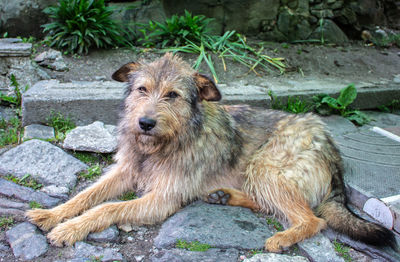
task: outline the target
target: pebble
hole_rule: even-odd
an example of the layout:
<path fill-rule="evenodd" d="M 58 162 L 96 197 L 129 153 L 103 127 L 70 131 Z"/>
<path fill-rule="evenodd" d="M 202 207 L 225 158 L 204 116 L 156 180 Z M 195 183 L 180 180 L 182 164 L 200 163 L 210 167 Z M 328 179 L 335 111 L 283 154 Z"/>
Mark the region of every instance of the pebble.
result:
<path fill-rule="evenodd" d="M 87 239 L 91 241 L 102 242 L 112 242 L 117 241 L 119 234 L 119 232 L 116 226 L 112 226 L 100 232 L 93 233 L 89 234 Z"/>

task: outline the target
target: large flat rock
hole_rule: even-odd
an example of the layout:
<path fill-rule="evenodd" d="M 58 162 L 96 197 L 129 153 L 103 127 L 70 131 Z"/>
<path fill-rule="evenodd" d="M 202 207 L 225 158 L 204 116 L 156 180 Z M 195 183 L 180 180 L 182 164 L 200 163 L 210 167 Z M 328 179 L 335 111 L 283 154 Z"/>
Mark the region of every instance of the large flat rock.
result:
<path fill-rule="evenodd" d="M 54 185 L 72 188 L 76 183 L 76 174 L 87 169 L 88 166 L 72 156 L 68 154 L 61 149 L 47 142 L 35 139 L 27 141 L 20 145 L 0 155 L 0 174 L 7 175 L 11 174 L 22 179 L 27 173 L 44 185 Z"/>
<path fill-rule="evenodd" d="M 198 201 L 186 207 L 171 217 L 163 224 L 158 236 L 154 240 L 155 247 L 162 248 L 173 246 L 178 240 L 193 241 L 198 241 L 219 248 L 260 249 L 264 247 L 265 240 L 274 234 L 274 230 L 269 227 L 264 220 L 260 219 L 248 209 L 240 207 L 213 205 Z"/>

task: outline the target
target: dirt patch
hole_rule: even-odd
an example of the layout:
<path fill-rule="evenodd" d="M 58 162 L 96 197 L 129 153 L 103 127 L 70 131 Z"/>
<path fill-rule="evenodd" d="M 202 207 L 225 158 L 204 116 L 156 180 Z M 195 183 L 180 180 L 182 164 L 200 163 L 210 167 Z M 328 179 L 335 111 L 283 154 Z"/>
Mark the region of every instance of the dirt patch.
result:
<path fill-rule="evenodd" d="M 380 82 L 392 81 L 395 75 L 399 74 L 400 62 L 400 49 L 396 47 L 382 49 L 372 46 L 366 46 L 360 42 L 355 42 L 351 44 L 343 46 L 301 44 L 289 44 L 269 43 L 265 44 L 263 53 L 272 57 L 284 57 L 289 70 L 281 76 L 276 69 L 270 72 L 256 68 L 258 75 L 253 72 L 249 72 L 248 68 L 234 61 L 227 61 L 227 70 L 224 71 L 222 60 L 214 56 L 215 67 L 221 83 L 227 83 L 238 80 L 244 84 L 252 84 L 262 86 L 270 79 L 277 81 L 285 79 L 292 79 L 296 80 L 307 78 L 321 79 L 328 78 L 338 78 L 358 82 Z M 138 49 L 134 50 L 122 49 L 115 49 L 111 50 L 96 50 L 85 56 L 64 56 L 69 69 L 67 72 L 56 72 L 46 69 L 50 76 L 66 82 L 71 81 L 111 80 L 111 74 L 123 64 L 142 59 L 151 61 L 162 55 L 158 50 L 152 50 Z M 192 54 L 182 54 L 183 58 L 190 63 L 193 64 L 197 56 Z M 199 71 L 210 74 L 208 69 L 204 63 Z"/>

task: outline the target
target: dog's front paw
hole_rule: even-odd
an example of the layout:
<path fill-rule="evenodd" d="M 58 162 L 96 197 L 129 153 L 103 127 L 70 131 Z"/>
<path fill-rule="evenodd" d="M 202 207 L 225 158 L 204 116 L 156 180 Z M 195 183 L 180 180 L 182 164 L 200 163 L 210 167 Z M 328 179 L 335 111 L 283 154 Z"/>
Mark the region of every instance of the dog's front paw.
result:
<path fill-rule="evenodd" d="M 217 190 L 209 194 L 208 195 L 205 201 L 211 204 L 219 204 L 226 205 L 231 196 L 230 194 L 225 192 L 222 190 Z"/>
<path fill-rule="evenodd" d="M 61 220 L 61 218 L 51 210 L 41 209 L 34 209 L 26 212 L 26 215 L 30 222 L 38 226 L 39 227 L 43 230 L 47 231 L 56 226 Z"/>
<path fill-rule="evenodd" d="M 79 225 L 75 223 L 71 220 L 70 220 L 56 226 L 47 236 L 47 237 L 52 245 L 60 247 L 64 245 L 71 246 L 76 242 L 84 239 L 87 235 L 83 229 L 79 227 Z"/>

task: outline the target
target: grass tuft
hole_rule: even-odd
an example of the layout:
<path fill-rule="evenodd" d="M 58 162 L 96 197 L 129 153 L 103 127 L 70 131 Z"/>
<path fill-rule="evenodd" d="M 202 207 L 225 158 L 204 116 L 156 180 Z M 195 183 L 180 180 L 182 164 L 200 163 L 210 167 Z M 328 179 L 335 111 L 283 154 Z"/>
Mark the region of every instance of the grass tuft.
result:
<path fill-rule="evenodd" d="M 284 229 L 281 223 L 280 223 L 274 218 L 266 218 L 266 221 L 268 225 L 272 225 L 277 231 L 283 231 Z"/>
<path fill-rule="evenodd" d="M 1 230 L 5 230 L 9 229 L 12 225 L 14 225 L 15 222 L 13 217 L 9 216 L 1 216 L 0 219 L 0 228 Z"/>
<path fill-rule="evenodd" d="M 350 249 L 349 247 L 339 242 L 336 241 L 338 240 L 334 240 L 333 243 L 335 250 L 346 262 L 351 262 L 352 260 L 352 259 L 349 253 Z"/>
<path fill-rule="evenodd" d="M 13 182 L 19 185 L 31 188 L 35 190 L 37 190 L 43 187 L 43 185 L 39 183 L 33 178 L 32 178 L 30 174 L 27 174 L 25 175 L 21 178 L 16 177 L 10 174 L 4 177 L 7 180 Z"/>
<path fill-rule="evenodd" d="M 182 240 L 178 240 L 176 244 L 176 247 L 181 249 L 185 249 L 191 251 L 197 251 L 202 252 L 206 251 L 211 248 L 211 245 L 207 244 L 203 244 L 197 241 L 189 242 Z"/>
<path fill-rule="evenodd" d="M 55 131 L 56 137 L 57 140 L 61 141 L 65 139 L 66 133 L 75 128 L 76 126 L 74 122 L 68 117 L 64 117 L 61 113 L 58 113 L 52 112 L 48 118 L 46 119 L 47 123 L 47 125 L 53 127 Z"/>

